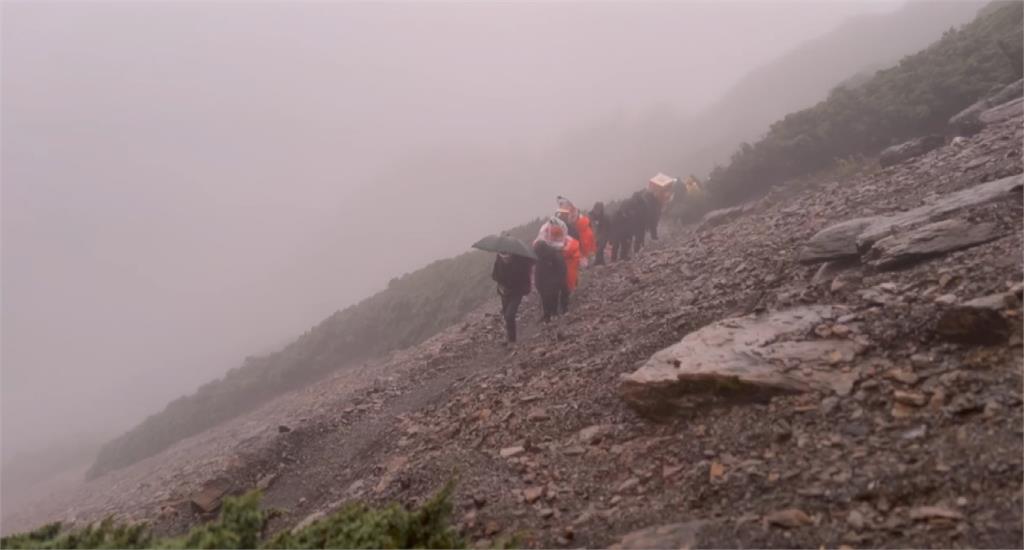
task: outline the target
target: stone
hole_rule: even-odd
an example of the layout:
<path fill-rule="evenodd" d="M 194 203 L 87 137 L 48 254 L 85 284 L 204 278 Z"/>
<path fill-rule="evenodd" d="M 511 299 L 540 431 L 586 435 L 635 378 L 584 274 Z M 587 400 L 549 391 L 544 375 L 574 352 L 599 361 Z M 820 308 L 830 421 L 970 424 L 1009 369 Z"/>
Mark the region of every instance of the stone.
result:
<path fill-rule="evenodd" d="M 615 427 L 612 425 L 593 425 L 578 431 L 577 438 L 582 444 L 595 444 L 600 442 L 605 437 L 614 431 Z"/>
<path fill-rule="evenodd" d="M 1005 200 L 1020 200 L 1021 189 L 1024 185 L 1024 175 L 1020 174 L 984 183 L 942 196 L 922 206 L 901 213 L 882 217 L 867 227 L 857 238 L 857 246 L 859 250 L 866 250 L 877 241 L 900 231 L 939 220 L 971 208 L 994 202 Z"/>
<path fill-rule="evenodd" d="M 640 479 L 636 477 L 631 477 L 620 484 L 616 490 L 616 492 L 620 493 L 624 493 L 628 492 L 637 487 L 640 483 Z"/>
<path fill-rule="evenodd" d="M 618 543 L 611 546 L 612 549 L 633 550 L 660 548 L 690 549 L 698 546 L 698 536 L 700 532 L 708 523 L 708 521 L 697 520 L 650 527 L 628 533 Z"/>
<path fill-rule="evenodd" d="M 256 488 L 261 491 L 264 491 L 268 489 L 276 478 L 277 474 L 272 472 L 262 476 L 259 478 L 256 484 Z"/>
<path fill-rule="evenodd" d="M 725 466 L 721 463 L 715 461 L 710 464 L 709 469 L 709 481 L 719 481 L 723 479 L 725 475 Z"/>
<path fill-rule="evenodd" d="M 844 391 L 849 382 L 836 365 L 851 360 L 860 349 L 860 344 L 846 339 L 824 339 L 802 340 L 813 328 L 846 312 L 838 306 L 808 306 L 782 311 L 725 319 L 688 334 L 678 343 L 656 353 L 635 372 L 621 376 L 621 396 L 639 412 L 653 416 L 669 415 L 689 411 L 702 404 L 742 403 L 765 400 L 776 395 L 839 388 Z M 789 363 L 800 364 L 800 369 L 783 369 Z"/>
<path fill-rule="evenodd" d="M 848 525 L 855 530 L 859 530 L 863 529 L 865 521 L 863 515 L 858 510 L 854 509 L 850 510 L 847 516 L 847 521 Z"/>
<path fill-rule="evenodd" d="M 491 520 L 485 524 L 484 533 L 487 537 L 493 536 L 501 532 L 501 528 L 497 521 Z"/>
<path fill-rule="evenodd" d="M 1024 184 L 1024 175 L 1019 174 L 973 186 L 938 198 L 926 204 L 908 211 L 895 214 L 851 219 L 828 227 L 815 234 L 805 245 L 798 258 L 801 263 L 812 264 L 830 260 L 849 259 L 860 256 L 861 251 L 867 250 L 878 241 L 904 230 L 938 221 L 972 207 L 1003 200 L 1020 200 L 1019 194 Z"/>
<path fill-rule="evenodd" d="M 928 403 L 928 398 L 920 393 L 897 390 L 893 392 L 893 397 L 896 402 L 906 405 L 909 405 L 917 407 L 921 407 Z"/>
<path fill-rule="evenodd" d="M 925 259 L 989 242 L 1003 235 L 994 223 L 973 224 L 959 219 L 950 219 L 922 226 L 916 229 L 884 238 L 874 243 L 865 256 L 870 264 L 882 271 L 899 269 Z"/>
<path fill-rule="evenodd" d="M 838 282 L 845 285 L 848 282 L 837 277 L 851 269 L 859 267 L 861 262 L 855 257 L 851 259 L 827 261 L 823 263 L 811 280 L 811 284 L 815 286 L 833 286 Z"/>
<path fill-rule="evenodd" d="M 889 147 L 881 152 L 879 158 L 879 164 L 883 168 L 901 163 L 943 146 L 945 142 L 944 136 L 938 135 L 931 135 L 913 139 L 903 143 Z"/>
<path fill-rule="evenodd" d="M 956 294 L 943 294 L 937 297 L 933 300 L 935 304 L 944 305 L 950 305 L 955 304 L 958 300 Z"/>
<path fill-rule="evenodd" d="M 288 426 L 284 425 L 279 425 L 277 429 L 279 433 L 287 433 L 291 431 L 291 430 Z"/>
<path fill-rule="evenodd" d="M 982 115 L 994 107 L 1007 104 L 1022 95 L 1022 79 L 1008 85 L 994 95 L 981 99 L 952 117 L 949 121 L 949 125 L 962 135 L 972 135 L 980 131 L 987 124 L 982 119 Z M 989 113 L 986 117 L 987 123 L 992 123 L 994 119 L 999 119 L 1001 112 Z"/>
<path fill-rule="evenodd" d="M 219 480 L 214 480 L 206 483 L 197 495 L 191 498 L 190 502 L 194 509 L 201 513 L 210 513 L 217 510 L 220 507 L 222 499 L 227 493 L 229 488 L 226 482 Z"/>
<path fill-rule="evenodd" d="M 955 510 L 940 506 L 922 506 L 911 509 L 909 515 L 912 520 L 948 519 L 956 520 L 963 519 L 963 514 Z"/>
<path fill-rule="evenodd" d="M 532 503 L 538 500 L 543 496 L 545 491 L 545 487 L 541 486 L 533 486 L 527 488 L 523 490 L 523 496 L 527 503 Z"/>
<path fill-rule="evenodd" d="M 970 301 L 944 309 L 940 315 L 934 331 L 943 339 L 964 344 L 989 345 L 1004 343 L 1008 340 L 1011 331 L 1010 324 L 1001 310 L 1005 308 L 1007 294 L 999 294 Z"/>
<path fill-rule="evenodd" d="M 801 252 L 799 259 L 801 263 L 810 264 L 828 261 L 848 261 L 858 257 L 857 238 L 864 230 L 876 222 L 879 218 L 858 218 L 830 226 L 814 235 Z"/>
<path fill-rule="evenodd" d="M 764 517 L 764 522 L 766 526 L 776 526 L 786 528 L 795 528 L 813 523 L 810 517 L 800 509 L 792 508 L 769 513 Z"/>
<path fill-rule="evenodd" d="M 324 518 L 326 515 L 324 511 L 318 511 L 312 513 L 307 516 L 297 524 L 295 526 L 292 530 L 292 533 L 297 533 L 302 530 L 311 525 L 317 521 Z"/>
<path fill-rule="evenodd" d="M 550 418 L 545 409 L 541 408 L 537 408 L 530 411 L 527 417 L 528 420 L 535 422 L 540 422 L 549 420 Z"/>
<path fill-rule="evenodd" d="M 995 106 L 981 113 L 978 117 L 979 121 L 984 125 L 988 125 L 998 123 L 1016 117 L 1020 117 L 1024 112 L 1024 98 L 1017 98 Z"/>
<path fill-rule="evenodd" d="M 885 372 L 885 377 L 899 382 L 906 385 L 913 385 L 918 382 L 919 378 L 914 372 L 907 368 L 895 368 Z"/>
<path fill-rule="evenodd" d="M 522 446 L 516 446 L 512 447 L 501 448 L 499 455 L 503 458 L 511 458 L 519 455 L 525 452 L 525 448 Z"/>
<path fill-rule="evenodd" d="M 378 483 L 374 488 L 374 492 L 378 494 L 384 492 L 387 488 L 396 478 L 404 468 L 408 462 L 408 458 L 404 456 L 397 456 L 390 459 L 385 466 L 385 471 Z"/>
<path fill-rule="evenodd" d="M 754 210 L 755 206 L 751 203 L 734 207 L 719 209 L 708 212 L 703 216 L 697 229 L 705 229 L 717 226 L 733 220 Z"/>

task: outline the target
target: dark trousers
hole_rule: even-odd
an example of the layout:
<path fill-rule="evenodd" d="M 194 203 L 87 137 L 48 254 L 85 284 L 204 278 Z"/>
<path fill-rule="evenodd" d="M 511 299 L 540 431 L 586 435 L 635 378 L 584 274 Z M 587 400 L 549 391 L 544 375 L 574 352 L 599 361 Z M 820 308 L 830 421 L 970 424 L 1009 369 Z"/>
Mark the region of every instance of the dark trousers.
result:
<path fill-rule="evenodd" d="M 559 307 L 561 291 L 557 288 L 552 289 L 546 289 L 541 293 L 542 310 L 543 312 L 542 321 L 546 322 L 550 320 L 552 316 L 557 316 Z"/>
<path fill-rule="evenodd" d="M 632 240 L 629 236 L 625 238 L 617 238 L 612 241 L 612 247 L 611 260 L 614 262 L 620 259 L 627 260 L 630 258 L 630 249 L 632 245 Z"/>
<path fill-rule="evenodd" d="M 515 342 L 517 335 L 516 318 L 519 307 L 523 298 L 522 294 L 501 294 L 502 316 L 504 319 L 507 338 L 509 342 Z"/>
<path fill-rule="evenodd" d="M 570 293 L 569 289 L 567 284 L 560 286 L 558 299 L 559 313 L 564 314 L 568 312 Z"/>
<path fill-rule="evenodd" d="M 596 238 L 596 251 L 594 265 L 605 265 L 605 250 L 608 244 L 608 240 L 606 236 L 599 234 Z"/>

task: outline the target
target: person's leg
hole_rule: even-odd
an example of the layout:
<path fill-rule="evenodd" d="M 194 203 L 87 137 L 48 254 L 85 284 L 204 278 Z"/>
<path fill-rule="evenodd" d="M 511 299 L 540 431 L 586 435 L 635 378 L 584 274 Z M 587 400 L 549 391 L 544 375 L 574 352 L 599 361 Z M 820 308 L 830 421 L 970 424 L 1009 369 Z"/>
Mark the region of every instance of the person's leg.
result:
<path fill-rule="evenodd" d="M 555 313 L 555 306 L 557 299 L 557 295 L 551 291 L 546 291 L 541 293 L 541 298 L 543 314 L 542 321 L 547 323 Z"/>
<path fill-rule="evenodd" d="M 605 249 L 608 243 L 608 240 L 606 236 L 602 234 L 597 235 L 596 244 L 595 257 L 594 266 L 604 265 L 605 261 L 604 259 L 605 253 Z"/>
<path fill-rule="evenodd" d="M 560 289 L 559 300 L 559 310 L 560 314 L 564 314 L 568 312 L 570 292 L 567 285 L 565 285 Z"/>
<path fill-rule="evenodd" d="M 503 312 L 505 319 L 507 339 L 511 343 L 516 342 L 517 334 L 516 319 L 517 313 L 523 297 L 522 295 L 512 295 L 507 298 L 507 302 L 504 308 Z"/>

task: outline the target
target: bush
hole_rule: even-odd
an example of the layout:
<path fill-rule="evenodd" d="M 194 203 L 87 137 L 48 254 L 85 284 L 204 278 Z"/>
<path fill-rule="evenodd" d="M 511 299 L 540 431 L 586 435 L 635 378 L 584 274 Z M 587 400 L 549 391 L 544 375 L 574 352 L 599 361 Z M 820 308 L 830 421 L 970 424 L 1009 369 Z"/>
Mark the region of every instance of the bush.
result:
<path fill-rule="evenodd" d="M 284 531 L 264 542 L 262 534 L 270 517 L 269 513 L 260 509 L 260 494 L 254 491 L 243 496 L 225 498 L 219 520 L 193 528 L 186 536 L 175 538 L 155 538 L 145 524 L 117 525 L 109 518 L 94 526 L 63 532 L 59 523 L 50 524 L 29 533 L 15 535 L 0 539 L 0 548 L 52 549 L 59 548 L 86 549 L 115 548 L 221 548 L 226 549 L 261 548 L 463 548 L 463 542 L 451 525 L 453 484 L 449 483 L 425 504 L 412 510 L 393 504 L 379 509 L 360 504 L 352 504 L 337 512 L 294 532 Z"/>
<path fill-rule="evenodd" d="M 743 143 L 732 156 L 728 165 L 711 170 L 708 187 L 715 207 L 729 206 L 761 194 L 779 183 L 833 167 L 837 159 L 875 154 L 887 146 L 929 133 L 942 132 L 952 116 L 979 99 L 1019 78 L 1019 72 L 1010 60 L 1020 57 L 1024 6 L 1021 2 L 997 2 L 989 5 L 970 23 L 959 29 L 950 29 L 935 43 L 919 53 L 906 57 L 896 66 L 882 70 L 856 86 L 839 86 L 830 93 L 827 99 L 810 108 L 791 114 L 772 124 L 766 136 L 755 144 Z"/>

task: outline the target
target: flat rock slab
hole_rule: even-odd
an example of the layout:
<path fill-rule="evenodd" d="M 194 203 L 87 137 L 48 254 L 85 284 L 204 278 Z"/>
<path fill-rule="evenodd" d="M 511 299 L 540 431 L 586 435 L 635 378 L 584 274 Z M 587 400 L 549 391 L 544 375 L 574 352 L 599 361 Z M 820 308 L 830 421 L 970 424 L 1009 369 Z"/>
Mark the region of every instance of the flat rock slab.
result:
<path fill-rule="evenodd" d="M 991 108 L 983 112 L 979 116 L 979 120 L 984 124 L 992 124 L 1004 121 L 1014 117 L 1018 117 L 1024 114 L 1024 98 L 1019 98 Z"/>
<path fill-rule="evenodd" d="M 800 254 L 799 262 L 807 264 L 811 264 L 834 260 L 846 260 L 858 257 L 857 239 L 870 225 L 883 218 L 879 217 L 868 217 L 866 218 L 857 218 L 836 224 L 825 229 L 814 235 Z"/>
<path fill-rule="evenodd" d="M 1018 174 L 951 193 L 923 206 L 898 214 L 851 219 L 826 228 L 816 234 L 808 241 L 800 255 L 800 262 L 809 264 L 855 257 L 871 248 L 875 243 L 894 234 L 922 225 L 938 221 L 942 218 L 954 215 L 969 208 L 1006 199 L 1020 199 L 1019 194 L 1024 184 L 1024 175 Z"/>
<path fill-rule="evenodd" d="M 1008 85 L 994 95 L 978 101 L 956 115 L 949 120 L 949 125 L 956 129 L 959 133 L 970 135 L 976 133 L 982 129 L 986 123 L 990 124 L 994 121 L 1002 120 L 1002 114 L 1013 109 L 998 109 L 1013 103 L 1013 99 L 1020 98 L 1024 92 L 1024 80 L 1019 80 Z M 982 114 L 987 113 L 986 117 L 987 123 L 981 120 Z M 996 112 L 988 112 L 995 108 Z"/>
<path fill-rule="evenodd" d="M 219 480 L 215 480 L 206 483 L 200 491 L 191 500 L 191 504 L 195 510 L 201 513 L 210 513 L 217 510 L 220 507 L 223 497 L 228 493 L 229 487 L 227 483 Z"/>
<path fill-rule="evenodd" d="M 817 326 L 847 313 L 846 308 L 819 305 L 798 308 L 766 314 L 731 318 L 711 324 L 686 336 L 678 343 L 656 353 L 637 370 L 622 377 L 620 390 L 623 398 L 639 412 L 652 416 L 677 414 L 707 405 L 763 401 L 775 395 L 820 390 L 844 390 L 849 383 L 848 376 L 841 372 L 841 365 L 852 361 L 861 346 L 851 340 L 808 337 Z"/>
<path fill-rule="evenodd" d="M 904 233 L 887 237 L 876 242 L 866 255 L 870 264 L 883 271 L 902 268 L 931 257 L 989 242 L 998 238 L 1003 234 L 994 223 L 973 224 L 961 219 L 951 219 L 922 226 Z"/>
<path fill-rule="evenodd" d="M 945 141 L 944 136 L 938 135 L 931 135 L 910 140 L 906 142 L 887 148 L 880 154 L 879 163 L 882 168 L 898 164 L 915 157 L 919 156 L 944 145 Z"/>
<path fill-rule="evenodd" d="M 697 520 L 672 524 L 655 526 L 635 531 L 624 536 L 619 543 L 611 546 L 612 550 L 653 549 L 659 548 L 686 549 L 695 548 L 698 544 L 697 537 L 700 531 L 709 522 Z"/>
<path fill-rule="evenodd" d="M 749 203 L 734 207 L 719 209 L 708 212 L 701 218 L 700 228 L 708 228 L 723 224 L 749 213 L 756 209 L 756 203 Z"/>
<path fill-rule="evenodd" d="M 1015 290 L 1005 293 L 997 294 L 975 299 L 946 308 L 939 317 L 935 330 L 940 338 L 964 344 L 983 345 L 992 345 L 1004 343 L 1011 335 L 1011 324 L 1002 311 L 1019 308 L 1021 302 Z"/>

